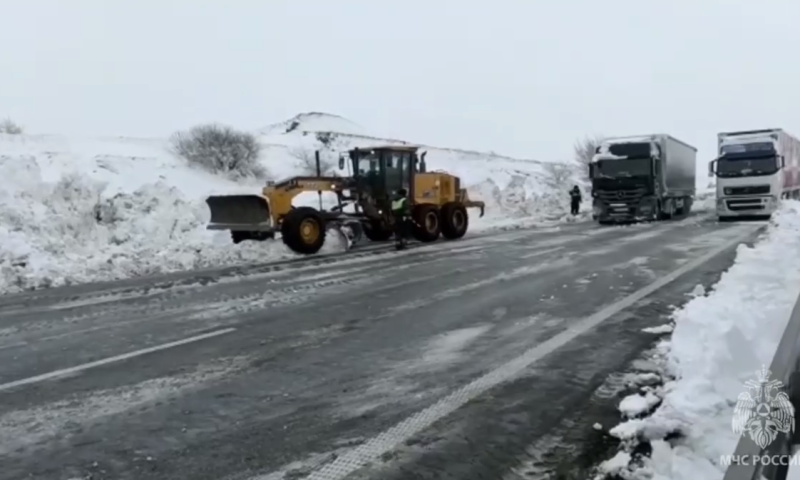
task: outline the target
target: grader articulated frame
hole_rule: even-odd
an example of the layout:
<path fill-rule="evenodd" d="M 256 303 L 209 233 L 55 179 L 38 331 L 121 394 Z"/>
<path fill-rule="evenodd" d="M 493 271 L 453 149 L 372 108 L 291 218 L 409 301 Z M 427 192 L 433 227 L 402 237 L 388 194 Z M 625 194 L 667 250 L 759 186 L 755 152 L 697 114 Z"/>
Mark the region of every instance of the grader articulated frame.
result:
<path fill-rule="evenodd" d="M 467 208 L 478 207 L 482 218 L 485 207 L 483 202 L 470 200 L 466 190 L 461 187 L 460 178 L 445 172 L 426 172 L 425 153 L 417 157 L 418 147 L 403 145 L 354 149 L 348 152 L 349 166 L 353 175 L 346 177 L 320 175 L 320 153 L 316 151 L 317 176 L 298 176 L 276 183 L 270 182 L 262 189 L 262 195 L 233 195 L 208 197 L 206 202 L 211 212 L 211 220 L 207 228 L 213 230 L 230 230 L 235 244 L 245 240 L 265 240 L 273 237 L 279 231 L 284 242 L 293 251 L 304 254 L 316 254 L 324 244 L 327 229 L 347 227 L 353 234 L 357 243 L 364 236 L 373 241 L 385 241 L 392 237 L 394 219 L 391 213 L 392 194 L 403 187 L 409 192 L 413 223 L 412 234 L 420 242 L 433 242 L 441 236 L 451 240 L 463 237 L 468 228 Z M 335 192 L 338 204 L 329 210 L 293 206 L 292 201 L 301 192 Z M 345 157 L 339 156 L 339 169 L 344 170 L 347 165 Z M 352 212 L 345 212 L 346 207 L 352 207 Z"/>

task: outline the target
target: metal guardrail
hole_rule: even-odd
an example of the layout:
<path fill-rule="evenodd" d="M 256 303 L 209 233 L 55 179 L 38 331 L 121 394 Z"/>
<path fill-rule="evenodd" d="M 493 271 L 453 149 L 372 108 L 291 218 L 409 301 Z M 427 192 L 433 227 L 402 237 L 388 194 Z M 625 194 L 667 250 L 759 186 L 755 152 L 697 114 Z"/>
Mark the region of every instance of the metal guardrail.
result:
<path fill-rule="evenodd" d="M 790 466 L 788 460 L 792 455 L 794 445 L 800 444 L 800 435 L 798 431 L 800 420 L 800 297 L 798 297 L 793 309 L 770 366 L 771 378 L 779 380 L 783 383 L 795 409 L 795 432 L 792 436 L 780 432 L 774 441 L 762 449 L 748 436 L 741 437 L 733 454 L 733 459 L 748 459 L 747 461 L 729 466 L 722 480 L 786 480 Z M 779 461 L 752 461 L 757 456 L 763 460 L 766 456 L 772 459 L 779 459 Z M 793 467 L 800 469 L 800 464 Z"/>

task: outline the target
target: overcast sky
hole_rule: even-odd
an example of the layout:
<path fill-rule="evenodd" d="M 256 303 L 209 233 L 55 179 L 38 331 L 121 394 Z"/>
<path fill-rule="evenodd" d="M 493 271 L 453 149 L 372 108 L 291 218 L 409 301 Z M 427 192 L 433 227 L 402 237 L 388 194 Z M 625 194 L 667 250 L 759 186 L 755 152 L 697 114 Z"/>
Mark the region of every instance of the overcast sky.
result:
<path fill-rule="evenodd" d="M 0 117 L 14 118 L 32 132 L 164 136 L 195 123 L 212 120 L 254 129 L 308 110 L 337 113 L 375 132 L 419 142 L 488 150 L 531 158 L 556 159 L 568 156 L 575 138 L 588 133 L 611 135 L 668 132 L 697 146 L 704 161 L 712 159 L 716 131 L 780 126 L 800 135 L 800 37 L 798 0 L 673 0 L 658 2 L 639 0 L 401 0 L 0 0 Z"/>

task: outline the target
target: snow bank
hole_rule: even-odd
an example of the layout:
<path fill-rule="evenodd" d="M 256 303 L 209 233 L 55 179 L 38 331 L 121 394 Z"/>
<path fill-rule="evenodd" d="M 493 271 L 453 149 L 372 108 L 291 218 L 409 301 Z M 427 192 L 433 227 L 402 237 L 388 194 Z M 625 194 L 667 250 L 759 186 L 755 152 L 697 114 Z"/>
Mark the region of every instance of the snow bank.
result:
<path fill-rule="evenodd" d="M 224 264 L 264 261 L 292 256 L 280 243 L 270 248 L 249 242 L 233 246 L 227 233 L 214 233 L 204 230 L 209 215 L 200 202 L 188 202 L 178 189 L 161 181 L 144 185 L 129 193 L 117 193 L 110 197 L 105 196 L 107 185 L 78 172 L 65 174 L 58 182 L 45 182 L 40 167 L 33 158 L 0 157 L 0 175 L 4 178 L 6 187 L 0 191 L 0 291 L 12 291 L 82 282 L 113 279 Z"/>
<path fill-rule="evenodd" d="M 0 202 L 0 292 L 4 292 L 99 280 L 109 280 L 185 269 L 265 261 L 295 256 L 279 242 L 249 242 L 233 245 L 227 232 L 207 232 L 208 211 L 203 199 L 213 194 L 259 193 L 266 179 L 253 179 L 237 182 L 197 169 L 169 153 L 166 139 L 106 138 L 86 138 L 51 135 L 0 135 L 0 172 L 5 180 Z M 574 166 L 516 159 L 495 154 L 426 146 L 428 170 L 443 169 L 460 176 L 473 197 L 487 201 L 487 215 L 481 219 L 472 210 L 470 234 L 488 229 L 520 227 L 538 223 L 568 220 L 568 188 L 580 179 L 582 172 Z M 320 150 L 328 171 L 338 170 L 338 153 L 359 146 L 407 143 L 399 140 L 368 136 L 361 127 L 339 116 L 310 112 L 261 130 L 262 160 L 272 179 L 307 173 L 315 150 Z M 307 193 L 297 197 L 294 204 L 318 206 L 317 193 Z M 325 251 L 341 250 L 341 239 L 331 235 Z M 322 200 L 329 205 L 333 195 Z"/>
<path fill-rule="evenodd" d="M 712 212 L 716 211 L 716 193 L 715 189 L 698 189 L 695 198 L 695 200 L 692 206 L 692 210 L 698 212 L 703 211 L 708 212 Z"/>
<path fill-rule="evenodd" d="M 800 267 L 786 260 L 800 257 L 800 202 L 786 201 L 774 216 L 766 235 L 753 247 L 740 246 L 734 263 L 710 293 L 693 298 L 673 316 L 675 324 L 671 339 L 658 345 L 658 356 L 666 377 L 674 379 L 656 391 L 662 403 L 650 417 L 625 421 L 609 432 L 622 440 L 624 449 L 615 457 L 601 466 L 601 471 L 628 479 L 678 480 L 723 479 L 725 467 L 720 465 L 720 456 L 732 454 L 739 439 L 732 431 L 733 408 L 746 380 L 753 379 L 761 366 L 770 364 L 800 290 Z M 646 396 L 640 399 L 625 399 L 620 407 L 626 414 L 635 414 L 656 401 Z M 642 441 L 650 441 L 652 456 L 640 458 L 632 454 L 633 447 Z M 677 440 L 664 440 L 670 433 L 680 433 Z"/>

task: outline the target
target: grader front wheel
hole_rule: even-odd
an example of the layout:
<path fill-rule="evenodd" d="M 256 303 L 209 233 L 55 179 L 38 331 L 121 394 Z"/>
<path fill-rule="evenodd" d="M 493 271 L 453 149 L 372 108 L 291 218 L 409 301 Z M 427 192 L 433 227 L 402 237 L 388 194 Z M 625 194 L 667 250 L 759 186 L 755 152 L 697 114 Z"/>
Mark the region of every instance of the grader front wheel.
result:
<path fill-rule="evenodd" d="M 281 226 L 281 232 L 284 243 L 292 250 L 298 253 L 305 254 L 315 254 L 321 249 L 324 243 L 326 234 L 325 221 L 318 211 L 310 207 L 300 207 L 293 210 L 284 217 Z"/>

